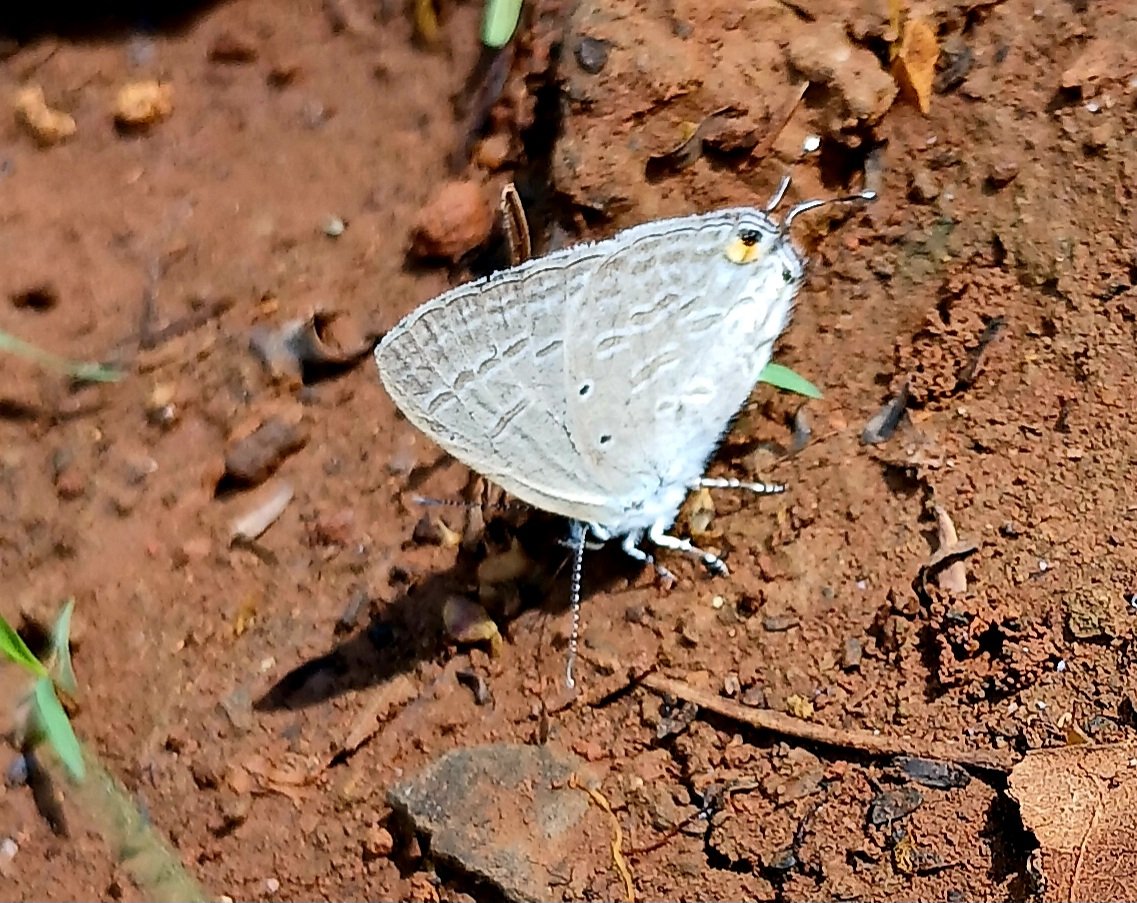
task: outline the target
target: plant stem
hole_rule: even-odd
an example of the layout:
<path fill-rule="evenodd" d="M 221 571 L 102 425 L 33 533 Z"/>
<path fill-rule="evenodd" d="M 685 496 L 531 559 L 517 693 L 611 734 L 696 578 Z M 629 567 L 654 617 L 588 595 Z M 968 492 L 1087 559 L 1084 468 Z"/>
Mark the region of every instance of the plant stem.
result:
<path fill-rule="evenodd" d="M 76 362 L 70 361 L 43 350 L 6 332 L 0 331 L 0 351 L 7 351 L 33 361 L 43 366 L 63 373 L 77 380 L 93 382 L 113 382 L 121 378 L 122 374 L 114 369 L 99 364 Z"/>
<path fill-rule="evenodd" d="M 83 754 L 87 775 L 82 782 L 67 781 L 68 794 L 96 823 L 100 832 L 119 863 L 126 867 L 145 899 L 165 903 L 207 903 L 213 899 L 189 873 L 161 833 L 135 803 L 131 795 L 121 784 L 96 758 L 88 748 L 83 748 Z M 58 765 L 58 758 L 52 754 L 51 765 Z M 59 770 L 53 767 L 52 771 L 59 775 Z"/>

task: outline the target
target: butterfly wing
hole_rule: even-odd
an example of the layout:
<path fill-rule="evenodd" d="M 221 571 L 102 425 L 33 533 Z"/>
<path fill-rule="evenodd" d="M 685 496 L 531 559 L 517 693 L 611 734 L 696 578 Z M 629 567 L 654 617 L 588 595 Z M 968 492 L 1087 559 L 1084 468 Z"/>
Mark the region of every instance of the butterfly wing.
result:
<path fill-rule="evenodd" d="M 586 287 L 566 316 L 568 424 L 575 443 L 589 463 L 593 479 L 610 496 L 631 503 L 648 503 L 664 488 L 687 484 L 701 476 L 707 461 L 769 360 L 775 340 L 786 324 L 801 275 L 801 260 L 773 222 L 759 210 L 737 209 L 649 224 L 628 231 L 621 246 L 594 265 Z M 725 252 L 744 230 L 760 233 L 765 251 L 754 260 L 734 263 Z"/>
<path fill-rule="evenodd" d="M 409 420 L 446 451 L 520 499 L 542 509 L 584 521 L 604 520 L 609 512 L 609 500 L 578 451 L 568 428 L 565 395 L 565 316 L 572 298 L 583 290 L 590 271 L 605 253 L 604 244 L 580 245 L 458 287 L 420 306 L 385 335 L 375 352 L 381 379 L 392 399 Z"/>

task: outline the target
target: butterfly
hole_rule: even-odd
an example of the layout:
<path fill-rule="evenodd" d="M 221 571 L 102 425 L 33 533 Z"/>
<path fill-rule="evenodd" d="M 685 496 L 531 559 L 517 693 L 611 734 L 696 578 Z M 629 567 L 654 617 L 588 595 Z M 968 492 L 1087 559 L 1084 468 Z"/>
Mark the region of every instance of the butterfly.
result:
<path fill-rule="evenodd" d="M 570 586 L 573 621 L 565 683 L 572 687 L 579 619 L 583 551 L 588 540 L 620 539 L 624 552 L 643 563 L 655 563 L 644 544 L 694 555 L 713 573 L 728 573 L 720 557 L 668 532 L 690 490 L 702 487 L 739 489 L 765 495 L 785 490 L 780 484 L 704 477 L 704 469 L 771 358 L 774 343 L 788 323 L 806 264 L 789 233 L 797 216 L 827 204 L 872 201 L 874 192 L 797 203 L 778 222 L 772 215 L 790 186 L 787 176 L 765 208 L 741 207 L 647 222 L 599 241 L 577 244 L 456 287 L 419 306 L 386 333 L 374 352 L 382 383 L 405 417 L 449 454 L 527 504 L 569 519 L 574 555 Z"/>

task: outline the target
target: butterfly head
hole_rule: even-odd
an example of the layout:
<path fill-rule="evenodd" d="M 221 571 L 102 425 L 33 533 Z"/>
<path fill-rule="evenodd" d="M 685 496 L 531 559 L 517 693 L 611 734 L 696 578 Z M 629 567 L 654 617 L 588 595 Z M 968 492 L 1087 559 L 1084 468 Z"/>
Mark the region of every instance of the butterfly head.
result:
<path fill-rule="evenodd" d="M 767 259 L 771 253 L 790 244 L 790 227 L 799 215 L 832 204 L 864 203 L 876 199 L 876 192 L 864 191 L 845 196 L 800 202 L 789 209 L 780 223 L 773 218 L 772 214 L 784 198 L 791 180 L 786 176 L 781 182 L 764 210 L 750 209 L 741 216 L 724 248 L 725 256 L 733 263 L 740 265 L 750 265 L 757 264 Z"/>
<path fill-rule="evenodd" d="M 772 249 L 780 242 L 786 240 L 778 224 L 759 210 L 745 212 L 739 220 L 725 246 L 725 256 L 733 263 L 740 265 L 751 265 L 756 264 L 767 258 Z"/>

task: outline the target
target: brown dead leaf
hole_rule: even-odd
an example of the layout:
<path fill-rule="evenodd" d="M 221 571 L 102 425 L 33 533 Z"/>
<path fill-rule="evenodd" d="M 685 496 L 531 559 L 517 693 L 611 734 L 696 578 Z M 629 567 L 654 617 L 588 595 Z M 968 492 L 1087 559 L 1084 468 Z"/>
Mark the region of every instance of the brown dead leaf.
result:
<path fill-rule="evenodd" d="M 285 769 L 272 765 L 262 756 L 254 754 L 242 763 L 243 769 L 257 780 L 255 790 L 262 793 L 275 792 L 288 798 L 299 807 L 305 800 L 307 795 L 303 788 L 313 785 L 318 773 L 303 768 Z"/>
<path fill-rule="evenodd" d="M 966 567 L 962 559 L 957 558 L 939 572 L 937 576 L 938 583 L 941 589 L 953 595 L 961 595 L 967 591 L 967 574 Z M 937 522 L 939 549 L 956 548 L 959 544 L 959 538 L 954 524 L 946 510 L 941 505 L 935 505 L 934 510 Z"/>
<path fill-rule="evenodd" d="M 496 623 L 491 619 L 483 606 L 461 596 L 450 596 L 443 605 L 443 621 L 447 635 L 460 644 L 489 643 L 492 656 L 496 658 L 501 652 L 503 641 Z"/>
<path fill-rule="evenodd" d="M 440 26 L 438 12 L 434 0 L 414 0 L 413 12 L 416 35 L 428 46 L 436 45 L 440 39 Z"/>
<path fill-rule="evenodd" d="M 940 51 L 935 31 L 927 21 L 922 19 L 911 19 L 905 24 L 902 39 L 892 67 L 894 77 L 900 89 L 914 101 L 922 113 L 927 115 L 929 111 L 936 66 Z"/>
<path fill-rule="evenodd" d="M 1102 900 L 1137 900 L 1137 887 L 1131 877 L 1137 873 L 1137 743 L 1102 746 L 1078 745 L 1030 752 L 1012 769 L 1007 793 L 1019 804 L 1024 825 L 1035 834 L 1040 845 L 1036 862 L 1044 877 L 1043 897 L 1047 901 Z"/>

